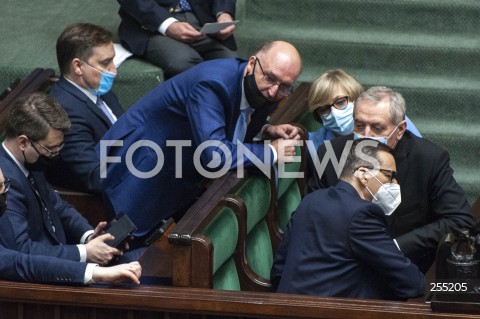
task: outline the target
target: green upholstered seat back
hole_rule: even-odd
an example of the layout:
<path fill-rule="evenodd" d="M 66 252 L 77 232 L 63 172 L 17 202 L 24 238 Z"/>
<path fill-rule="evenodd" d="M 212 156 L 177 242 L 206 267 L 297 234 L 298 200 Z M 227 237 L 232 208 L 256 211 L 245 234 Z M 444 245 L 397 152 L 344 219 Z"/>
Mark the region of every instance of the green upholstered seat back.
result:
<path fill-rule="evenodd" d="M 229 208 L 226 207 L 221 209 L 217 216 L 206 226 L 203 232 L 204 235 L 209 238 L 213 246 L 213 289 L 230 290 L 240 290 L 240 285 L 238 276 L 233 257 L 238 239 L 238 221 L 233 211 Z"/>
<path fill-rule="evenodd" d="M 271 240 L 266 221 L 263 219 L 257 224 L 247 236 L 246 247 L 246 254 L 248 262 L 251 268 L 260 276 L 267 279 L 270 279 L 270 272 L 273 262 L 273 256 Z"/>
<path fill-rule="evenodd" d="M 271 200 L 270 183 L 269 179 L 264 176 L 251 176 L 241 187 L 236 193 L 239 196 L 244 200 L 247 210 L 247 227 L 246 254 L 247 260 L 251 268 L 259 275 L 268 279 L 273 260 L 272 246 L 269 231 L 266 222 L 265 217 L 269 209 Z"/>
<path fill-rule="evenodd" d="M 285 231 L 285 229 L 293 212 L 295 211 L 299 204 L 302 198 L 298 184 L 294 181 L 290 180 L 287 189 L 282 192 L 282 194 L 279 193 L 277 201 L 277 220 L 279 228 L 283 231 Z M 287 184 L 288 180 L 279 179 L 279 185 L 283 180 L 283 184 Z"/>
<path fill-rule="evenodd" d="M 317 130 L 323 126 L 323 124 L 316 119 L 314 117 L 312 113 L 308 112 L 307 112 L 300 118 L 299 123 L 300 124 L 305 127 L 305 129 L 309 132 L 313 132 Z"/>
<path fill-rule="evenodd" d="M 284 232 L 286 225 L 287 225 L 292 213 L 295 211 L 301 200 L 301 194 L 297 180 L 297 175 L 301 170 L 301 162 L 286 163 L 283 168 L 279 164 L 278 171 L 278 175 L 277 208 L 276 218 L 280 229 Z M 299 146 L 296 146 L 296 155 L 299 156 L 301 151 Z"/>

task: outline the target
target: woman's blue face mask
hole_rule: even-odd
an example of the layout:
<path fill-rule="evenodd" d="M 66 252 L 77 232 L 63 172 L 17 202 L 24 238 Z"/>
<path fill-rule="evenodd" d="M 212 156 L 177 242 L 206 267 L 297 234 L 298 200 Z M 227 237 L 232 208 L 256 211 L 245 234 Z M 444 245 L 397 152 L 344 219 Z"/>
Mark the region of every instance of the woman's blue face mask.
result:
<path fill-rule="evenodd" d="M 340 110 L 332 106 L 329 114 L 325 116 L 321 116 L 322 121 L 325 128 L 330 130 L 337 134 L 342 135 L 347 135 L 352 133 L 354 124 L 353 116 L 353 112 L 354 106 L 352 102 L 349 102 L 345 108 Z"/>

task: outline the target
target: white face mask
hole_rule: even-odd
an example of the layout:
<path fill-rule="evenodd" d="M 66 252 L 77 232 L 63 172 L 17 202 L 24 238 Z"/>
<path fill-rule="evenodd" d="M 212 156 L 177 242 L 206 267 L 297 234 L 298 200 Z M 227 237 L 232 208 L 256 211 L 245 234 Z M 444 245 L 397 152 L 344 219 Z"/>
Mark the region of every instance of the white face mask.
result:
<path fill-rule="evenodd" d="M 384 210 L 385 215 L 390 216 L 394 211 L 401 203 L 401 190 L 399 184 L 391 183 L 381 183 L 374 175 L 369 172 L 381 185 L 376 194 L 374 196 L 367 186 L 366 188 L 372 196 L 372 202 L 380 206 Z"/>

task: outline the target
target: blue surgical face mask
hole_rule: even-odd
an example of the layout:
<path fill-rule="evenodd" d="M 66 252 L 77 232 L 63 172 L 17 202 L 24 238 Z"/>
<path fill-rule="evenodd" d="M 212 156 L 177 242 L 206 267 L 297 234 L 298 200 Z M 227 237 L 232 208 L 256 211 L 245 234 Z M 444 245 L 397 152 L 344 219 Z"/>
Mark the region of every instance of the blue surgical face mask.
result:
<path fill-rule="evenodd" d="M 363 138 L 367 138 L 375 140 L 386 145 L 387 145 L 388 140 L 397 129 L 398 128 L 398 124 L 393 131 L 387 136 L 379 137 L 370 137 L 364 136 L 358 133 L 354 132 L 354 140 Z"/>
<path fill-rule="evenodd" d="M 114 79 L 116 75 L 116 73 L 105 70 L 100 70 L 92 66 L 85 62 L 84 63 L 93 69 L 101 73 L 101 78 L 98 89 L 97 90 L 93 89 L 90 89 L 91 92 L 97 95 L 101 95 L 105 94 L 110 91 L 113 84 Z"/>
<path fill-rule="evenodd" d="M 336 107 L 331 107 L 331 112 L 325 116 L 321 116 L 323 124 L 325 128 L 330 130 L 337 134 L 342 135 L 347 135 L 352 133 L 354 124 L 353 115 L 354 104 L 350 101 L 344 109 L 340 110 L 335 108 Z"/>

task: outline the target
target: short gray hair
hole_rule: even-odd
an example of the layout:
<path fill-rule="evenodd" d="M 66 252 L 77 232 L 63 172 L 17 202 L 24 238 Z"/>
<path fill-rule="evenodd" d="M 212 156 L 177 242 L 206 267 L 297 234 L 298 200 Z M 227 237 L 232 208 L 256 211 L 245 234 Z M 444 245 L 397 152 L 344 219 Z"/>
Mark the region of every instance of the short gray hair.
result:
<path fill-rule="evenodd" d="M 375 101 L 379 102 L 388 99 L 390 102 L 390 117 L 393 124 L 397 125 L 405 119 L 406 110 L 406 106 L 405 101 L 403 97 L 400 93 L 394 91 L 393 89 L 382 86 L 374 86 L 360 94 L 356 101 L 357 103 L 364 100 L 369 101 Z"/>

